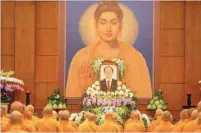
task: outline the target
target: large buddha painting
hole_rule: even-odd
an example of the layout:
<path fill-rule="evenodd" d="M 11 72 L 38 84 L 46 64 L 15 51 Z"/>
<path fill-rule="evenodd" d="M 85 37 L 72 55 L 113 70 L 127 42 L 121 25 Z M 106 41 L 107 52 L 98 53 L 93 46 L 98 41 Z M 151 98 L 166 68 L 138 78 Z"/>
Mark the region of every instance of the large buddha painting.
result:
<path fill-rule="evenodd" d="M 152 97 L 152 87 L 151 83 L 153 58 L 153 2 L 151 1 L 112 1 L 67 1 L 66 9 L 67 19 L 67 25 L 66 60 L 66 97 L 81 97 L 88 87 L 97 80 L 97 76 L 93 73 L 91 64 L 98 58 L 109 60 L 115 59 L 115 58 L 123 60 L 125 65 L 125 74 L 121 79 L 129 89 L 133 91 L 138 98 L 148 98 Z M 102 76 L 99 76 L 100 83 L 103 89 L 111 88 L 107 86 L 114 86 L 117 84 L 118 76 L 114 76 L 118 73 L 118 69 L 114 65 L 110 64 L 101 66 L 100 72 Z M 110 82 L 107 80 L 110 79 Z"/>

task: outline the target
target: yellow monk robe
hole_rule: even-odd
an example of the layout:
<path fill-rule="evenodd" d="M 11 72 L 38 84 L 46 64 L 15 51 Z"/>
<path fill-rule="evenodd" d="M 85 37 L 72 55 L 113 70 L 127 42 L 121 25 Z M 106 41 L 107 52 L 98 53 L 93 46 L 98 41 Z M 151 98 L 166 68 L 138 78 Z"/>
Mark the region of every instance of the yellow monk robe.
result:
<path fill-rule="evenodd" d="M 78 132 L 81 132 L 83 128 L 86 128 L 84 127 L 88 126 L 89 122 L 87 118 L 86 120 L 83 120 L 85 121 L 81 123 L 78 128 Z"/>
<path fill-rule="evenodd" d="M 77 130 L 71 123 L 70 121 L 65 120 L 61 120 L 60 123 L 60 129 L 59 127 L 60 131 L 65 132 L 76 132 Z"/>
<path fill-rule="evenodd" d="M 28 132 L 24 130 L 23 130 L 20 125 L 12 125 L 8 132 Z"/>
<path fill-rule="evenodd" d="M 144 58 L 141 53 L 134 48 L 130 45 L 120 41 L 118 41 L 118 44 L 120 48 L 120 52 L 117 56 L 112 58 L 120 58 L 124 60 L 126 68 L 126 73 L 125 73 L 123 81 L 126 83 L 127 87 L 131 89 L 132 91 L 136 91 L 136 96 L 140 98 L 151 98 L 152 96 L 151 84 L 150 79 L 148 68 Z M 81 97 L 86 88 L 90 85 L 96 80 L 96 76 L 94 75 L 92 71 L 91 64 L 96 58 L 100 58 L 101 57 L 106 59 L 107 55 L 101 55 L 102 51 L 98 51 L 98 47 L 99 43 L 96 44 L 92 45 L 91 45 L 78 51 L 72 60 L 69 70 L 67 83 L 66 92 L 66 96 L 69 97 Z"/>
<path fill-rule="evenodd" d="M 144 132 L 146 129 L 143 122 L 141 120 L 131 119 L 125 124 L 124 128 L 125 127 L 124 131 L 129 132 L 135 132 L 133 131 L 137 132 L 135 131 L 140 132 Z"/>
<path fill-rule="evenodd" d="M 172 132 L 175 127 L 174 125 L 169 122 L 163 122 L 157 127 L 156 128 L 154 131 L 155 132 Z"/>
<path fill-rule="evenodd" d="M 54 118 L 53 120 L 51 115 L 49 116 L 50 115 L 45 115 L 43 118 L 38 120 L 36 127 L 39 132 L 55 132 L 62 131 L 60 130 L 60 126 L 59 122 L 57 122 Z"/>
<path fill-rule="evenodd" d="M 183 132 L 184 127 L 188 124 L 189 120 L 182 120 L 184 121 L 180 121 L 180 123 L 174 128 L 173 132 Z"/>
<path fill-rule="evenodd" d="M 162 121 L 162 117 L 160 116 L 158 116 L 156 120 L 152 121 L 148 129 L 148 132 L 153 132 L 157 126 L 159 126 Z"/>
<path fill-rule="evenodd" d="M 7 118 L 3 116 L 1 118 L 1 131 L 4 132 L 8 131 L 10 127 L 10 120 Z"/>
<path fill-rule="evenodd" d="M 105 120 L 103 124 L 99 126 L 98 127 L 96 132 L 120 132 L 119 129 L 120 128 L 116 126 L 118 125 L 114 124 L 111 120 Z"/>
<path fill-rule="evenodd" d="M 183 131 L 184 132 L 192 132 L 196 131 L 199 127 L 198 123 L 197 125 L 197 120 L 192 120 L 194 121 L 191 121 L 187 124 L 184 126 Z"/>

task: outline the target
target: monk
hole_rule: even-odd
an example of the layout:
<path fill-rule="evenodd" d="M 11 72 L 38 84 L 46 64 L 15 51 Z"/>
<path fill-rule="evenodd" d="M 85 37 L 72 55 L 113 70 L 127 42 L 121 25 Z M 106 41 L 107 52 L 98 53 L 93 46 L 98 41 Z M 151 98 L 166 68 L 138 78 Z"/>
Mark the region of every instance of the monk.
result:
<path fill-rule="evenodd" d="M 140 120 L 140 116 L 138 112 L 136 111 L 134 111 L 132 112 L 130 118 L 131 116 L 131 121 L 124 126 L 124 132 L 145 132 L 145 129 L 144 124 L 143 126 Z"/>
<path fill-rule="evenodd" d="M 123 129 L 122 125 L 118 124 L 117 122 L 118 116 L 116 112 L 113 112 L 112 119 L 112 120 L 117 127 L 119 128 L 119 132 L 122 132 L 123 130 Z"/>
<path fill-rule="evenodd" d="M 65 110 L 60 112 L 59 113 L 60 126 L 59 130 L 60 128 L 60 131 L 65 132 L 75 132 L 77 130 L 72 124 L 69 120 L 70 115 L 69 111 Z"/>
<path fill-rule="evenodd" d="M 84 122 L 81 123 L 78 128 L 78 131 L 82 130 L 84 127 L 88 126 L 88 121 L 89 123 L 88 119 L 90 112 L 85 112 L 84 115 Z"/>
<path fill-rule="evenodd" d="M 155 116 L 156 120 L 152 121 L 148 129 L 148 132 L 153 132 L 157 126 L 159 126 L 162 121 L 162 118 L 163 110 L 159 109 L 157 109 L 155 113 Z"/>
<path fill-rule="evenodd" d="M 21 126 L 23 122 L 23 118 L 22 114 L 18 111 L 13 111 L 11 114 L 11 118 L 10 118 L 12 125 L 8 131 L 9 132 L 25 132 L 27 131 L 23 130 L 22 126 Z"/>
<path fill-rule="evenodd" d="M 96 122 L 96 116 L 92 113 L 91 112 L 88 116 L 88 124 L 86 124 L 83 126 L 78 128 L 78 132 L 96 132 L 97 128 L 97 126 L 95 122 Z"/>
<path fill-rule="evenodd" d="M 36 130 L 35 126 L 29 123 L 26 123 L 24 120 L 24 116 L 23 116 L 25 108 L 23 104 L 21 102 L 17 101 L 13 102 L 11 105 L 11 110 L 10 108 L 11 112 L 15 111 L 19 111 L 22 115 L 22 122 L 21 127 L 24 131 L 31 132 L 35 132 Z M 13 123 L 9 123 L 6 127 L 5 129 L 8 130 L 11 128 L 12 124 Z"/>
<path fill-rule="evenodd" d="M 155 128 L 154 132 L 172 132 L 175 127 L 171 122 L 172 121 L 171 118 L 172 120 L 171 116 L 172 117 L 170 112 L 168 111 L 164 111 L 162 117 L 162 121 L 163 121 L 159 126 Z"/>
<path fill-rule="evenodd" d="M 194 132 L 201 132 L 201 113 L 199 113 L 197 121 L 198 127 L 198 129 Z"/>
<path fill-rule="evenodd" d="M 183 132 L 183 129 L 186 124 L 188 124 L 189 120 L 189 113 L 188 109 L 183 109 L 185 110 L 181 111 L 180 116 L 180 123 L 177 125 L 176 126 L 173 131 L 174 132 Z"/>
<path fill-rule="evenodd" d="M 105 116 L 105 120 L 103 124 L 102 124 L 97 128 L 97 132 L 119 132 L 119 128 L 115 125 L 117 124 L 114 124 L 113 120 L 112 122 L 112 115 L 114 115 L 110 112 L 106 112 Z"/>
<path fill-rule="evenodd" d="M 38 117 L 34 116 L 34 112 L 35 110 L 33 105 L 27 105 L 26 107 L 28 110 L 29 111 L 32 113 L 32 121 L 34 121 L 36 123 L 38 119 Z"/>
<path fill-rule="evenodd" d="M 53 112 L 52 118 L 56 120 L 57 120 L 58 116 L 57 112 L 54 110 L 53 110 L 52 114 Z"/>
<path fill-rule="evenodd" d="M 28 123 L 34 126 L 35 128 L 36 124 L 36 121 L 33 121 L 32 118 L 32 113 L 26 108 L 25 107 L 24 116 L 24 122 L 27 123 Z"/>
<path fill-rule="evenodd" d="M 194 120 L 192 120 L 184 127 L 183 132 L 192 132 L 197 131 L 195 130 L 199 128 L 197 127 L 199 127 L 197 123 L 197 119 L 199 112 L 200 110 L 201 112 L 201 103 L 200 101 L 197 105 L 197 109 L 191 113 L 193 114 L 191 115 L 194 115 Z"/>
<path fill-rule="evenodd" d="M 137 114 L 135 113 L 140 113 L 135 111 L 137 110 L 133 110 L 132 112 L 131 110 L 131 114 L 129 119 L 125 122 L 124 127 L 128 124 L 129 124 L 136 121 L 137 120 L 133 119 L 133 115 L 134 116 Z M 138 120 L 138 124 L 141 124 L 139 125 L 145 128 L 144 123 L 141 119 L 139 122 Z"/>
<path fill-rule="evenodd" d="M 136 92 L 136 96 L 140 98 L 152 98 L 152 92 L 150 78 L 147 64 L 142 54 L 136 49 L 133 46 L 119 40 L 117 38 L 121 35 L 122 27 L 123 29 L 123 24 L 122 20 L 124 15 L 119 5 L 116 1 L 102 1 L 98 6 L 94 14 L 94 21 L 95 26 L 94 27 L 96 32 L 99 39 L 96 43 L 89 46 L 78 51 L 72 60 L 69 70 L 67 83 L 66 88 L 66 97 L 81 97 L 85 91 L 85 89 L 89 87 L 96 80 L 96 76 L 97 75 L 93 74 L 91 65 L 93 61 L 97 58 L 111 59 L 116 58 L 123 59 L 125 63 L 126 68 L 126 72 L 124 76 L 123 80 L 126 84 L 127 87 Z"/>
<path fill-rule="evenodd" d="M 47 106 L 43 109 L 43 118 L 38 120 L 36 126 L 38 131 L 41 132 L 58 132 L 62 130 L 60 130 L 60 126 L 59 121 L 58 123 L 55 119 L 51 118 L 53 117 L 53 112 L 51 107 Z"/>
<path fill-rule="evenodd" d="M 5 116 L 7 115 L 6 112 L 6 108 L 2 106 L 1 107 L 1 111 L 0 109 L 1 113 L 1 131 L 3 132 L 9 130 L 5 128 L 8 128 L 8 126 L 10 123 L 10 119 L 9 119 Z"/>

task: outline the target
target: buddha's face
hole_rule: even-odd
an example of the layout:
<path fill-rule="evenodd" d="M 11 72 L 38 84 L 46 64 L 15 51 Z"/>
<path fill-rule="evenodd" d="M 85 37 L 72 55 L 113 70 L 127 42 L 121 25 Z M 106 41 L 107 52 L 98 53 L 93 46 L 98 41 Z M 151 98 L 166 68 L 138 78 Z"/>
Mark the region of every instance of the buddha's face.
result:
<path fill-rule="evenodd" d="M 104 72 L 105 74 L 106 79 L 111 79 L 113 74 L 113 72 L 111 68 L 107 67 Z"/>
<path fill-rule="evenodd" d="M 119 34 L 120 34 L 122 26 L 122 24 L 117 16 L 114 12 L 105 12 L 101 13 L 101 14 L 99 18 L 95 23 L 95 25 L 97 33 L 101 40 L 108 42 L 110 42 L 116 40 L 117 40 Z"/>

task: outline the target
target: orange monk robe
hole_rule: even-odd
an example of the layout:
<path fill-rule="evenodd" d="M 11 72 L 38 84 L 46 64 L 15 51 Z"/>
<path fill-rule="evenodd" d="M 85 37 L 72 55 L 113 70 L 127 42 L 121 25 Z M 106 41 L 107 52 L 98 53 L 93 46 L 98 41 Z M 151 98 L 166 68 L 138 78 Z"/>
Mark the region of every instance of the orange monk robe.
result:
<path fill-rule="evenodd" d="M 126 43 L 119 41 L 118 40 L 118 44 L 120 48 L 120 54 L 116 57 L 114 58 L 120 58 L 124 60 L 127 72 L 125 73 L 123 81 L 125 81 L 128 88 L 129 88 L 133 91 L 136 91 L 136 96 L 140 98 L 151 98 L 152 96 L 152 92 L 150 78 L 149 74 L 148 67 L 142 54 L 137 50 L 130 45 Z M 72 60 L 69 70 L 67 83 L 66 90 L 66 96 L 69 97 L 80 97 L 83 95 L 84 89 L 88 87 L 90 85 L 96 80 L 96 76 L 94 75 L 92 71 L 91 64 L 96 58 L 100 57 L 105 58 L 100 54 L 102 53 L 98 51 L 97 52 L 99 43 L 93 45 L 91 45 L 78 51 Z M 84 71 L 86 71 L 87 69 L 88 73 Z M 104 56 L 107 57 L 107 55 Z"/>
<path fill-rule="evenodd" d="M 78 129 L 78 125 L 74 122 L 73 121 L 69 121 L 73 127 L 77 130 Z"/>
<path fill-rule="evenodd" d="M 174 125 L 169 122 L 163 122 L 157 127 L 156 128 L 154 131 L 155 132 L 172 132 L 175 127 Z"/>
<path fill-rule="evenodd" d="M 183 132 L 184 127 L 188 124 L 189 120 L 182 120 L 184 121 L 180 121 L 180 122 L 173 130 L 173 132 Z"/>
<path fill-rule="evenodd" d="M 78 128 L 78 132 L 80 132 L 84 129 L 83 128 L 87 127 L 89 123 L 88 119 L 85 120 L 80 124 Z"/>
<path fill-rule="evenodd" d="M 131 132 L 136 130 L 140 132 L 144 132 L 146 129 L 143 122 L 141 120 L 131 119 L 130 118 L 129 122 L 126 123 L 124 127 L 125 127 L 124 131 L 128 132 L 129 130 Z"/>
<path fill-rule="evenodd" d="M 61 132 L 76 132 L 77 130 L 71 123 L 70 121 L 65 120 L 61 120 L 60 123 L 60 128 L 59 128 Z"/>
<path fill-rule="evenodd" d="M 59 122 L 58 122 L 54 119 L 52 119 L 52 116 L 45 115 L 43 118 L 38 120 L 36 126 L 36 127 L 39 132 L 56 132 L 61 131 Z"/>
<path fill-rule="evenodd" d="M 105 120 L 103 124 L 99 126 L 98 127 L 96 132 L 120 132 L 119 129 L 119 127 L 110 120 Z"/>
<path fill-rule="evenodd" d="M 97 124 L 96 126 L 95 122 L 91 121 L 90 120 L 87 124 L 80 126 L 79 125 L 78 132 L 96 132 L 97 130 Z"/>
<path fill-rule="evenodd" d="M 10 127 L 10 120 L 7 118 L 3 116 L 1 118 L 1 131 L 4 132 L 8 131 Z"/>
<path fill-rule="evenodd" d="M 19 125 L 12 125 L 10 129 L 9 128 L 8 132 L 28 132 L 24 130 L 23 130 L 21 126 Z"/>
<path fill-rule="evenodd" d="M 184 132 L 192 132 L 196 131 L 199 127 L 198 123 L 197 125 L 197 120 L 192 120 L 194 121 L 191 121 L 187 124 L 184 126 L 183 131 Z"/>
<path fill-rule="evenodd" d="M 152 121 L 148 129 L 148 132 L 153 132 L 157 126 L 159 126 L 162 121 L 162 117 L 160 116 L 158 116 L 156 120 Z"/>
<path fill-rule="evenodd" d="M 139 125 L 141 127 L 145 129 L 145 126 L 143 121 L 142 120 L 138 120 L 130 118 L 130 119 L 127 120 L 124 126 L 125 128 L 128 124 L 133 123 L 135 123 Z"/>

